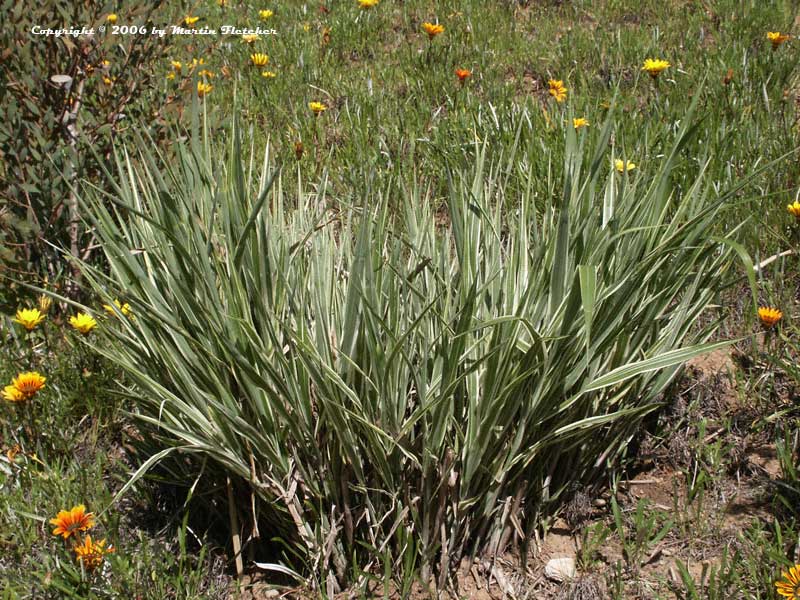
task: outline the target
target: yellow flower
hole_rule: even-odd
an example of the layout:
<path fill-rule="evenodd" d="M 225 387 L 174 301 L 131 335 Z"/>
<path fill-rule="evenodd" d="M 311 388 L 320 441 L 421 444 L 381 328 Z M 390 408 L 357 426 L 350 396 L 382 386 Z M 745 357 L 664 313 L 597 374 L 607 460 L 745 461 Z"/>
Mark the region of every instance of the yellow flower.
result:
<path fill-rule="evenodd" d="M 103 563 L 104 555 L 115 552 L 113 547 L 105 548 L 106 539 L 97 542 L 93 542 L 90 535 L 87 534 L 83 543 L 77 544 L 74 548 L 77 560 L 82 563 L 83 567 L 88 571 L 92 571 Z"/>
<path fill-rule="evenodd" d="M 559 103 L 563 102 L 566 98 L 567 94 L 567 89 L 564 85 L 562 80 L 557 80 L 551 79 L 548 81 L 549 91 L 550 95 Z"/>
<path fill-rule="evenodd" d="M 202 98 L 213 90 L 213 85 L 207 83 L 199 82 L 198 81 L 197 88 L 198 97 Z"/>
<path fill-rule="evenodd" d="M 789 35 L 782 34 L 779 32 L 767 32 L 767 38 L 772 44 L 773 50 L 776 49 L 790 38 Z"/>
<path fill-rule="evenodd" d="M 96 320 L 86 313 L 79 312 L 77 315 L 70 317 L 69 321 L 71 326 L 82 334 L 87 335 L 97 324 Z"/>
<path fill-rule="evenodd" d="M 181 62 L 172 60 L 173 61 L 170 61 L 171 66 L 174 70 L 179 72 L 182 70 L 182 66 L 183 66 Z"/>
<path fill-rule="evenodd" d="M 94 516 L 92 512 L 87 513 L 85 505 L 80 504 L 69 510 L 63 510 L 59 511 L 56 517 L 50 520 L 51 524 L 56 526 L 52 533 L 57 536 L 62 536 L 66 539 L 73 535 L 77 536 L 77 532 L 82 531 L 86 531 L 94 526 Z"/>
<path fill-rule="evenodd" d="M 212 78 L 216 75 L 214 73 L 206 69 L 205 69 L 198 71 L 198 76 L 201 77 Z"/>
<path fill-rule="evenodd" d="M 276 77 L 276 73 L 272 71 L 264 70 L 266 71 L 262 71 L 261 76 L 268 79 L 274 78 Z"/>
<path fill-rule="evenodd" d="M 27 331 L 31 331 L 45 319 L 45 317 L 38 309 L 34 308 L 32 309 L 21 309 L 17 311 L 14 322 L 21 324 Z"/>
<path fill-rule="evenodd" d="M 24 394 L 18 389 L 13 385 L 7 385 L 0 394 L 2 398 L 10 402 L 20 402 L 26 399 Z"/>
<path fill-rule="evenodd" d="M 444 32 L 444 26 L 438 24 L 434 24 L 429 22 L 425 22 L 422 24 L 422 28 L 427 34 L 431 40 L 438 35 Z"/>
<path fill-rule="evenodd" d="M 615 165 L 615 169 L 620 173 L 633 170 L 636 168 L 636 164 L 630 161 L 625 161 L 624 163 L 622 159 L 616 159 L 614 163 Z"/>
<path fill-rule="evenodd" d="M 186 16 L 184 19 L 184 23 L 187 27 L 191 27 L 192 26 L 199 21 L 200 17 Z"/>
<path fill-rule="evenodd" d="M 573 118 L 573 125 L 576 130 L 578 130 L 584 127 L 588 127 L 590 125 L 589 121 L 585 118 L 581 117 L 577 118 Z"/>
<path fill-rule="evenodd" d="M 12 384 L 18 391 L 22 393 L 25 399 L 30 399 L 40 390 L 45 386 L 46 378 L 40 375 L 38 372 L 33 371 L 31 372 L 23 372 L 18 374 L 17 377 L 12 380 Z"/>
<path fill-rule="evenodd" d="M 113 316 L 117 314 L 114 307 L 125 316 L 130 316 L 132 312 L 130 305 L 127 303 L 122 304 L 117 298 L 113 302 L 114 306 L 106 304 L 103 305 L 104 310 L 109 314 Z"/>
<path fill-rule="evenodd" d="M 262 67 L 267 65 L 269 62 L 269 58 L 267 54 L 261 53 L 255 53 L 250 56 L 251 61 L 254 66 Z"/>
<path fill-rule="evenodd" d="M 306 33 L 310 31 L 311 27 L 310 23 L 306 22 L 304 23 L 303 24 L 303 29 Z"/>
<path fill-rule="evenodd" d="M 176 76 L 175 72 L 169 72 L 166 76 L 167 79 L 169 80 L 173 80 L 177 77 Z"/>
<path fill-rule="evenodd" d="M 379 1 L 380 0 L 358 0 L 359 7 L 362 9 L 368 9 L 373 7 L 377 5 Z"/>
<path fill-rule="evenodd" d="M 328 108 L 325 104 L 320 102 L 313 101 L 308 104 L 309 109 L 317 115 L 323 112 Z"/>
<path fill-rule="evenodd" d="M 115 13 L 111 13 L 106 16 L 106 19 L 108 23 L 114 24 L 118 21 L 118 17 Z"/>
<path fill-rule="evenodd" d="M 642 70 L 647 72 L 652 78 L 656 78 L 662 71 L 671 66 L 670 63 L 665 60 L 659 59 L 653 59 L 649 58 L 645 60 Z"/>
<path fill-rule="evenodd" d="M 780 321 L 783 315 L 779 309 L 770 307 L 758 307 L 758 315 L 763 327 L 770 328 Z"/>
<path fill-rule="evenodd" d="M 106 60 L 101 61 L 101 67 L 108 69 L 110 66 L 110 61 L 106 59 Z"/>
<path fill-rule="evenodd" d="M 273 11 L 268 9 L 264 9 L 259 11 L 259 17 L 263 20 L 267 20 L 273 16 Z"/>
<path fill-rule="evenodd" d="M 783 581 L 775 581 L 776 590 L 779 595 L 792 600 L 800 600 L 800 565 L 795 565 L 788 570 L 790 571 L 782 573 Z"/>
<path fill-rule="evenodd" d="M 800 202 L 796 201 L 792 203 L 787 205 L 788 212 L 798 219 L 800 220 Z"/>
<path fill-rule="evenodd" d="M 242 40 L 246 43 L 251 44 L 258 40 L 260 35 L 256 34 L 243 34 L 242 36 Z"/>
<path fill-rule="evenodd" d="M 103 77 L 103 83 L 109 86 L 113 85 L 114 79 L 107 77 Z"/>

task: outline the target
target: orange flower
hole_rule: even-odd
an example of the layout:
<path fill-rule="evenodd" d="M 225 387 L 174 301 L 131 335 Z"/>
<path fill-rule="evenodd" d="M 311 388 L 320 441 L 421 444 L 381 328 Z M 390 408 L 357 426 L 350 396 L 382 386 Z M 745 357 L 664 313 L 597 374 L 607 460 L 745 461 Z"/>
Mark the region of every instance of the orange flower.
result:
<path fill-rule="evenodd" d="M 77 536 L 77 531 L 86 531 L 94 526 L 94 516 L 92 512 L 87 513 L 85 505 L 77 505 L 68 511 L 63 509 L 57 514 L 56 518 L 50 520 L 51 524 L 56 526 L 52 533 L 57 536 L 61 535 L 65 539 L 69 538 L 71 534 Z"/>
<path fill-rule="evenodd" d="M 76 555 L 76 560 L 82 563 L 83 567 L 88 571 L 92 571 L 103 563 L 104 555 L 115 552 L 113 547 L 105 548 L 106 539 L 97 542 L 93 542 L 90 535 L 87 534 L 83 543 L 78 544 L 73 548 Z"/>
<path fill-rule="evenodd" d="M 770 307 L 758 307 L 758 315 L 760 320 L 764 327 L 769 328 L 773 327 L 783 317 L 782 313 L 779 309 Z"/>
<path fill-rule="evenodd" d="M 12 386 L 17 389 L 20 393 L 24 395 L 25 399 L 30 399 L 40 390 L 45 386 L 46 378 L 40 375 L 37 371 L 19 373 L 12 381 Z"/>
<path fill-rule="evenodd" d="M 472 75 L 471 71 L 467 69 L 458 68 L 454 71 L 459 80 L 462 83 Z"/>
<path fill-rule="evenodd" d="M 779 32 L 767 32 L 767 39 L 771 42 L 773 50 L 777 49 L 781 45 L 785 42 L 790 39 L 790 36 Z"/>
<path fill-rule="evenodd" d="M 439 24 L 435 24 L 428 22 L 424 22 L 422 25 L 423 30 L 426 32 L 431 40 L 438 35 L 444 32 L 444 26 Z"/>

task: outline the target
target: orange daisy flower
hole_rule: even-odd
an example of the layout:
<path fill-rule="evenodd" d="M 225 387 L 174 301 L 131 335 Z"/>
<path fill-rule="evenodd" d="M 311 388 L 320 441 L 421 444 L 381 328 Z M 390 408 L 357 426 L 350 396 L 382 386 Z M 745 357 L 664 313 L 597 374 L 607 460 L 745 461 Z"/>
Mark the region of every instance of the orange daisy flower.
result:
<path fill-rule="evenodd" d="M 77 536 L 77 531 L 86 531 L 94 525 L 94 516 L 92 512 L 87 513 L 85 505 L 80 505 L 75 506 L 68 511 L 63 509 L 57 514 L 56 518 L 50 520 L 51 524 L 56 526 L 52 533 L 57 536 L 60 535 L 65 539 L 69 538 L 71 534 Z"/>

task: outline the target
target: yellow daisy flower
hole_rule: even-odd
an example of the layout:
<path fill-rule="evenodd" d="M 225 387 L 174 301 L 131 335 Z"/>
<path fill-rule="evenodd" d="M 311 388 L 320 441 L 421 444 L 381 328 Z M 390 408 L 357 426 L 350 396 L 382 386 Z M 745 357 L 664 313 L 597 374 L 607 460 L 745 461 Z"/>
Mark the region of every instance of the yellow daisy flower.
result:
<path fill-rule="evenodd" d="M 422 24 L 422 28 L 427 34 L 431 40 L 438 35 L 444 32 L 445 29 L 443 25 L 430 23 L 431 22 L 425 22 Z"/>
<path fill-rule="evenodd" d="M 584 127 L 588 127 L 590 125 L 589 121 L 585 118 L 581 117 L 577 118 L 573 118 L 573 125 L 576 130 L 578 130 Z"/>
<path fill-rule="evenodd" d="M 551 79 L 548 81 L 549 93 L 558 103 L 564 102 L 567 96 L 567 89 L 564 85 L 562 80 L 557 80 Z"/>
<path fill-rule="evenodd" d="M 258 40 L 260 35 L 256 34 L 243 34 L 242 36 L 242 40 L 246 43 L 251 44 Z"/>
<path fill-rule="evenodd" d="M 637 165 L 631 161 L 624 161 L 624 163 L 622 159 L 616 159 L 614 163 L 616 169 L 620 174 L 627 171 L 631 171 L 635 169 Z"/>
<path fill-rule="evenodd" d="M 202 98 L 208 94 L 213 90 L 213 85 L 206 83 L 202 82 L 198 82 L 197 87 L 197 92 L 199 97 Z"/>
<path fill-rule="evenodd" d="M 32 309 L 21 309 L 16 312 L 16 317 L 13 321 L 23 326 L 27 331 L 31 331 L 45 319 L 45 315 L 40 312 L 39 309 L 34 308 Z"/>
<path fill-rule="evenodd" d="M 86 313 L 80 312 L 70 318 L 69 322 L 71 326 L 85 336 L 95 328 L 97 324 L 96 320 Z"/>
<path fill-rule="evenodd" d="M 773 50 L 776 49 L 785 42 L 790 39 L 789 35 L 782 34 L 779 32 L 767 32 L 767 38 L 772 44 Z"/>
<path fill-rule="evenodd" d="M 671 66 L 669 62 L 665 60 L 659 59 L 655 59 L 648 58 L 643 63 L 642 70 L 647 72 L 653 79 L 657 78 L 659 74 L 667 68 Z"/>
<path fill-rule="evenodd" d="M 46 378 L 35 371 L 19 373 L 12 381 L 12 385 L 20 392 L 24 395 L 25 399 L 30 399 L 45 386 Z"/>
<path fill-rule="evenodd" d="M 114 548 L 109 546 L 107 549 L 105 546 L 106 540 L 104 539 L 97 542 L 93 542 L 90 535 L 86 534 L 83 543 L 78 544 L 73 548 L 76 555 L 76 560 L 80 562 L 87 571 L 92 571 L 103 563 L 105 554 L 114 553 Z"/>
<path fill-rule="evenodd" d="M 251 61 L 254 66 L 262 67 L 267 65 L 269 62 L 269 58 L 267 54 L 261 53 L 255 53 L 250 56 Z"/>
<path fill-rule="evenodd" d="M 782 319 L 782 313 L 779 309 L 771 307 L 758 307 L 758 315 L 761 322 L 764 327 L 769 328 L 773 327 L 776 323 Z"/>
<path fill-rule="evenodd" d="M 776 590 L 779 595 L 792 600 L 800 600 L 800 565 L 795 565 L 788 570 L 790 571 L 782 573 L 783 580 L 775 581 Z"/>
<path fill-rule="evenodd" d="M 323 112 L 328 108 L 325 104 L 320 102 L 313 101 L 308 104 L 309 109 L 316 115 L 318 115 Z"/>
<path fill-rule="evenodd" d="M 118 21 L 118 17 L 115 13 L 111 13 L 106 16 L 106 19 L 108 23 L 114 24 Z"/>
<path fill-rule="evenodd" d="M 273 11 L 268 9 L 264 9 L 259 11 L 259 17 L 263 20 L 267 20 L 273 16 Z"/>
<path fill-rule="evenodd" d="M 20 402 L 26 399 L 25 395 L 17 388 L 13 385 L 8 385 L 3 388 L 3 390 L 0 394 L 4 400 L 11 402 Z"/>
<path fill-rule="evenodd" d="M 192 16 L 186 16 L 184 19 L 184 23 L 187 27 L 191 27 L 199 21 L 200 17 Z"/>

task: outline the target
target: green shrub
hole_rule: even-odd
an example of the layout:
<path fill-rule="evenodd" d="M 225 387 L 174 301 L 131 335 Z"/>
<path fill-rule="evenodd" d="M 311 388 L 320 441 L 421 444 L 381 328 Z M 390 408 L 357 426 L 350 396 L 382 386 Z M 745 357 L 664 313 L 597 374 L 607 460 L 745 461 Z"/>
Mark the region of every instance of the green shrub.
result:
<path fill-rule="evenodd" d="M 556 181 L 533 178 L 527 165 L 543 158 L 541 145 L 512 149 L 505 162 L 477 146 L 471 173 L 451 171 L 445 223 L 419 191 L 389 185 L 352 206 L 326 196 L 325 181 L 309 192 L 299 180 L 294 194 L 266 151 L 258 177 L 258 158 L 243 153 L 236 134 L 222 164 L 217 143 L 192 139 L 170 163 L 155 155 L 146 141 L 117 155 L 116 188 L 88 197 L 111 273 L 86 268 L 86 276 L 107 301 L 117 296 L 130 303 L 135 317 L 113 319 L 95 348 L 128 373 L 138 416 L 151 439 L 183 457 L 173 473 L 190 485 L 200 476 L 235 482 L 239 520 L 258 514 L 263 529 L 287 541 L 287 560 L 333 590 L 365 572 L 446 576 L 466 553 L 501 550 L 518 533 L 529 534 L 544 516 L 553 512 L 566 485 L 598 476 L 619 457 L 684 360 L 714 345 L 684 346 L 691 339 L 705 342 L 709 330 L 695 326 L 732 270 L 729 247 L 709 234 L 725 203 L 702 178 L 675 186 L 671 174 L 691 130 L 687 116 L 670 152 L 647 172 L 617 173 L 608 152 L 612 121 L 592 140 L 566 131 L 563 194 L 553 197 Z M 512 173 L 522 191 L 507 197 Z"/>
<path fill-rule="evenodd" d="M 3 49 L 0 61 L 0 105 L 4 113 L 0 128 L 0 273 L 17 279 L 48 275 L 52 281 L 64 271 L 59 248 L 68 248 L 73 255 L 89 258 L 95 245 L 86 228 L 72 189 L 80 178 L 96 179 L 99 171 L 95 158 L 110 155 L 112 136 L 143 115 L 152 123 L 154 111 L 145 104 L 154 79 L 163 77 L 156 67 L 168 40 L 150 35 L 113 35 L 109 26 L 102 34 L 99 28 L 106 25 L 106 16 L 116 9 L 121 25 L 151 26 L 151 15 L 163 4 L 163 0 L 149 3 L 102 3 L 85 1 L 53 0 L 31 4 L 2 0 L 0 9 L 5 18 L 0 40 Z M 95 28 L 95 36 L 52 35 L 32 34 L 35 25 L 41 30 Z M 13 301 L 13 289 L 0 287 L 0 303 Z"/>

